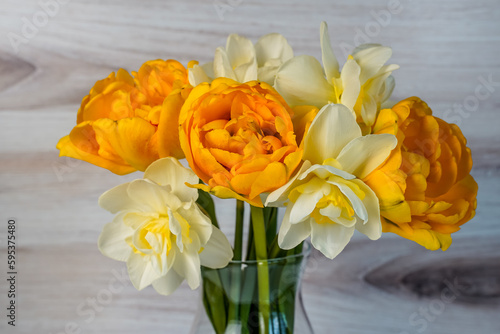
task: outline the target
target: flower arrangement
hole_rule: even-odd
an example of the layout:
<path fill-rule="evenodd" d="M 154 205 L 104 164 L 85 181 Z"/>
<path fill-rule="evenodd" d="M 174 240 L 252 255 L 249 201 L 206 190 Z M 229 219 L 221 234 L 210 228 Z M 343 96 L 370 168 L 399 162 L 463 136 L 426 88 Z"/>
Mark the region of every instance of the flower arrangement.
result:
<path fill-rule="evenodd" d="M 434 116 L 428 105 L 416 96 L 394 103 L 389 100 L 395 85 L 392 73 L 399 66 L 386 64 L 392 53 L 390 48 L 373 44 L 357 46 L 341 69 L 332 49 L 326 23 L 322 23 L 320 31 L 322 63 L 309 55 L 295 56 L 286 39 L 280 34 L 264 35 L 255 45 L 245 37 L 230 34 L 225 48 L 216 48 L 213 62 L 201 65 L 193 60 L 185 67 L 176 60 L 154 60 L 145 62 L 138 71 L 130 74 L 122 69 L 97 82 L 83 99 L 77 114 L 77 125 L 57 145 L 61 155 L 83 160 L 121 175 L 144 170 L 143 178 L 114 187 L 99 198 L 99 206 L 116 215 L 113 221 L 105 225 L 98 242 L 100 252 L 113 259 L 126 262 L 132 284 L 140 290 L 150 285 L 160 294 L 170 295 L 185 279 L 192 290 L 203 284 L 205 306 L 215 331 L 222 334 L 235 317 L 245 318 L 245 308 L 235 309 L 232 300 L 218 286 L 224 278 L 206 279 L 205 270 L 227 267 L 231 261 L 254 260 L 259 263 L 254 283 L 259 321 L 256 326 L 263 333 L 268 332 L 273 315 L 270 299 L 273 277 L 266 261 L 301 252 L 304 241 L 310 237 L 312 246 L 332 260 L 342 251 L 356 229 L 374 241 L 385 232 L 392 232 L 432 250 L 446 250 L 452 242 L 451 235 L 475 215 L 477 185 L 470 173 L 472 166 L 471 152 L 459 127 Z M 213 196 L 236 200 L 235 240 L 232 246 L 217 224 Z M 242 281 L 248 286 L 248 274 L 237 270 L 230 273 L 237 298 L 245 292 Z M 244 202 L 249 203 L 251 212 L 246 256 L 243 251 L 243 232 Z M 286 207 L 282 222 L 277 221 L 277 207 Z M 285 318 L 288 328 L 293 328 L 293 313 Z M 190 170 L 177 161 L 185 158 Z"/>

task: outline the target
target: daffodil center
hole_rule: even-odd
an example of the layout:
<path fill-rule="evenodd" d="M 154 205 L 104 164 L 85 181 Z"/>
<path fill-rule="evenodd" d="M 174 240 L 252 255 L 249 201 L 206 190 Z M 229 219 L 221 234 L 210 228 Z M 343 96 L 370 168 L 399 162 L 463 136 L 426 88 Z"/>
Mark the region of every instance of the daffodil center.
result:
<path fill-rule="evenodd" d="M 161 214 L 156 218 L 152 218 L 138 227 L 133 236 L 129 237 L 126 241 L 135 253 L 140 254 L 144 256 L 148 255 L 169 254 L 173 245 L 177 244 L 177 239 L 181 238 L 181 245 L 193 242 L 189 235 L 190 233 L 190 226 L 187 221 L 177 212 L 170 212 L 167 214 Z M 177 226 L 180 227 L 180 231 L 176 233 L 171 230 L 171 219 L 174 219 Z"/>
<path fill-rule="evenodd" d="M 313 175 L 308 181 L 295 188 L 290 192 L 289 197 L 291 202 L 296 203 L 302 195 L 311 198 L 316 198 L 316 203 L 314 208 L 310 215 L 317 223 L 322 224 L 326 223 L 333 224 L 337 223 L 346 226 L 353 226 L 356 221 L 356 214 L 351 197 L 355 198 L 362 201 L 366 195 L 355 183 L 335 175 L 331 175 L 325 179 Z"/>
<path fill-rule="evenodd" d="M 319 200 L 313 213 L 313 217 L 315 218 L 316 222 L 321 224 L 326 223 L 337 223 L 340 221 L 352 221 L 355 217 L 355 212 L 349 199 L 340 191 L 338 187 L 330 185 L 331 192 Z M 327 211 L 330 213 L 328 215 L 324 215 L 321 213 Z"/>

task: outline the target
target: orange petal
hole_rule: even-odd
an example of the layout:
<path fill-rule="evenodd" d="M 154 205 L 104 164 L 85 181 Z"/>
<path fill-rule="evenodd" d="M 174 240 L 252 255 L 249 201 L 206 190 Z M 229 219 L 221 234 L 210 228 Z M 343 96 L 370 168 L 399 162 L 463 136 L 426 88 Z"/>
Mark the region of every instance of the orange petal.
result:
<path fill-rule="evenodd" d="M 270 192 L 275 190 L 284 185 L 288 181 L 287 174 L 287 170 L 284 164 L 277 162 L 273 162 L 266 167 L 260 174 L 257 179 L 253 183 L 251 187 L 251 191 L 249 197 L 253 198 L 264 192 Z"/>
<path fill-rule="evenodd" d="M 93 123 L 93 127 L 96 133 L 96 138 L 98 143 L 102 147 L 107 145 L 128 164 L 138 170 L 143 171 L 154 161 L 159 158 L 158 154 L 156 136 L 154 136 L 156 132 L 156 128 L 148 122 L 140 118 L 128 118 L 115 121 L 108 119 L 99 119 Z"/>
<path fill-rule="evenodd" d="M 230 152 L 225 150 L 214 148 L 210 148 L 209 150 L 218 163 L 229 169 L 238 164 L 243 160 L 243 156 L 239 154 Z"/>
<path fill-rule="evenodd" d="M 239 173 L 232 178 L 230 182 L 231 182 L 231 186 L 233 190 L 240 194 L 247 195 L 246 198 L 251 192 L 252 186 L 254 182 L 258 179 L 261 173 L 262 172 L 258 171 L 256 172 L 249 173 L 243 174 Z M 252 196 L 248 197 L 252 199 Z"/>
<path fill-rule="evenodd" d="M 86 139 L 85 137 L 85 133 L 90 134 L 89 129 L 89 125 L 84 123 L 83 127 L 75 127 L 72 132 L 76 142 L 74 142 L 70 139 L 70 135 L 61 138 L 56 147 L 60 150 L 60 156 L 66 156 L 85 161 L 100 167 L 107 169 L 116 174 L 122 175 L 134 172 L 136 169 L 128 165 L 120 157 L 114 156 L 112 160 L 99 155 L 98 146 L 97 149 L 90 143 L 95 142 L 95 137 Z"/>
<path fill-rule="evenodd" d="M 427 184 L 425 177 L 421 174 L 414 174 L 407 177 L 407 186 L 406 190 L 405 195 L 406 200 L 411 201 L 425 201 L 425 192 Z"/>
<path fill-rule="evenodd" d="M 167 97 L 163 103 L 161 110 L 160 120 L 158 126 L 158 148 L 160 157 L 167 157 L 171 156 L 180 159 L 185 157 L 184 153 L 181 148 L 179 136 L 179 113 L 184 103 L 183 92 L 182 90 L 176 90 Z M 190 88 L 186 88 L 183 90 L 190 90 Z"/>

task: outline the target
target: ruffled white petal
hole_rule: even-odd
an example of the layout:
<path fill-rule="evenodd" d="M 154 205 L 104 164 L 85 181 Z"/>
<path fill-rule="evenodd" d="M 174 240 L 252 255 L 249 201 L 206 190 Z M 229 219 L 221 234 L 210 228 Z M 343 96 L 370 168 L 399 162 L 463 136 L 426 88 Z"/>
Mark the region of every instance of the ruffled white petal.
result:
<path fill-rule="evenodd" d="M 180 285 L 183 281 L 185 279 L 174 271 L 176 270 L 169 270 L 166 275 L 161 277 L 153 282 L 152 284 L 154 288 L 159 294 L 164 295 L 169 295 L 175 291 Z"/>
<path fill-rule="evenodd" d="M 124 241 L 129 237 L 133 235 L 134 230 L 120 222 L 113 222 L 105 225 L 99 237 L 98 242 L 98 247 L 101 252 L 105 255 L 115 260 L 126 262 L 129 256 L 130 256 L 131 250 L 130 246 Z"/>
<path fill-rule="evenodd" d="M 367 126 L 372 126 L 375 121 L 378 110 L 378 106 L 377 103 L 372 95 L 367 94 L 363 100 L 362 108 L 361 110 L 361 114 L 363 121 Z"/>
<path fill-rule="evenodd" d="M 319 200 L 324 196 L 322 191 L 319 188 L 317 191 L 310 193 L 304 193 L 300 195 L 295 203 L 291 205 L 290 216 L 289 220 L 292 225 L 302 222 L 308 218 L 315 208 Z"/>
<path fill-rule="evenodd" d="M 380 212 L 379 201 L 372 189 L 368 187 L 365 183 L 360 180 L 353 180 L 360 188 L 365 194 L 365 198 L 363 199 L 363 203 L 366 209 L 368 216 L 367 222 L 358 221 L 356 224 L 356 229 L 367 236 L 372 240 L 380 239 L 382 232 L 382 227 L 380 217 Z"/>
<path fill-rule="evenodd" d="M 311 161 L 314 164 L 323 164 L 324 161 L 331 158 L 336 158 L 347 143 L 356 138 L 361 136 L 361 131 L 351 111 L 345 106 L 337 104 L 329 104 L 322 108 L 318 113 L 316 117 L 311 124 L 309 130 L 304 139 L 304 152 L 303 159 Z"/>
<path fill-rule="evenodd" d="M 162 189 L 152 182 L 148 180 L 142 179 L 138 179 L 129 183 L 127 190 L 128 197 L 135 202 L 141 204 L 141 211 L 158 212 L 163 212 L 165 206 L 163 198 Z"/>
<path fill-rule="evenodd" d="M 361 89 L 361 85 L 360 78 L 361 68 L 354 59 L 350 59 L 346 61 L 343 67 L 340 75 L 342 84 L 342 93 L 341 97 L 340 102 L 351 110 L 353 110 L 360 93 Z"/>
<path fill-rule="evenodd" d="M 128 195 L 127 190 L 129 183 L 124 183 L 113 188 L 107 191 L 100 196 L 98 202 L 101 207 L 106 210 L 114 214 L 120 211 L 139 206 L 134 201 L 130 199 Z"/>
<path fill-rule="evenodd" d="M 194 231 L 199 238 L 201 245 L 206 244 L 209 240 L 213 231 L 212 228 L 212 224 L 209 218 L 201 211 L 196 203 L 192 202 L 190 206 L 186 208 L 182 208 L 178 210 L 179 212 L 190 225 L 192 230 Z"/>
<path fill-rule="evenodd" d="M 220 77 L 225 77 L 237 81 L 237 78 L 234 72 L 226 51 L 222 48 L 218 47 L 216 50 L 213 63 L 214 75 L 215 78 Z"/>
<path fill-rule="evenodd" d="M 117 215 L 116 218 L 121 217 L 121 221 L 127 226 L 135 230 L 135 229 L 140 228 L 139 227 L 152 219 L 156 219 L 160 218 L 158 213 L 144 212 L 121 212 L 123 213 Z"/>
<path fill-rule="evenodd" d="M 324 254 L 327 257 L 331 259 L 335 258 L 345 247 L 350 240 L 354 232 L 355 228 L 353 227 L 349 228 L 338 224 L 319 224 L 315 222 L 311 222 L 311 241 L 314 247 Z"/>
<path fill-rule="evenodd" d="M 210 239 L 204 246 L 200 254 L 200 261 L 201 265 L 211 268 L 222 268 L 226 266 L 233 257 L 233 252 L 230 244 L 225 235 L 217 228 L 213 227 Z"/>
<path fill-rule="evenodd" d="M 325 179 L 331 175 L 336 175 L 341 177 L 347 180 L 353 179 L 356 177 L 355 176 L 337 168 L 333 167 L 329 165 L 323 165 L 317 164 L 310 167 L 299 176 L 299 180 L 302 180 L 306 178 L 310 173 L 314 173 L 317 176 L 322 179 Z"/>
<path fill-rule="evenodd" d="M 190 84 L 194 87 L 204 82 L 209 82 L 209 84 L 212 80 L 203 69 L 202 67 L 198 65 L 194 65 L 192 68 L 188 69 L 188 79 Z"/>
<path fill-rule="evenodd" d="M 339 189 L 347 198 L 350 202 L 351 206 L 354 210 L 356 214 L 361 220 L 366 221 L 368 218 L 368 214 L 366 209 L 362 201 L 353 191 L 350 187 L 343 183 L 333 182 L 329 181 L 331 184 L 339 188 Z"/>
<path fill-rule="evenodd" d="M 198 196 L 198 191 L 194 188 L 188 187 L 185 183 L 196 184 L 200 181 L 198 177 L 193 171 L 182 166 L 178 160 L 171 157 L 160 159 L 152 163 L 146 170 L 143 177 L 150 180 L 160 185 L 170 185 L 173 193 L 183 202 L 188 202 L 192 200 L 196 200 Z"/>
<path fill-rule="evenodd" d="M 252 61 L 248 63 L 246 63 L 236 67 L 234 70 L 234 72 L 237 78 L 237 81 L 242 82 L 246 82 L 250 81 L 257 80 L 257 64 L 254 58 Z"/>
<path fill-rule="evenodd" d="M 347 144 L 340 153 L 337 159 L 345 171 L 354 175 L 361 179 L 365 178 L 370 173 L 376 168 L 381 165 L 390 154 L 390 152 L 397 146 L 397 140 L 395 136 L 390 134 L 378 134 L 376 135 L 369 135 L 356 138 Z"/>
<path fill-rule="evenodd" d="M 169 229 L 172 234 L 175 235 L 175 239 L 177 248 L 180 252 L 184 252 L 184 242 L 182 234 L 183 230 L 183 222 L 181 221 L 185 220 L 178 214 L 177 214 L 171 210 L 168 210 Z"/>
<path fill-rule="evenodd" d="M 276 75 L 275 83 L 274 87 L 286 101 L 290 106 L 303 105 L 312 105 L 321 108 L 335 98 L 333 94 L 333 88 L 324 77 L 324 73 L 321 64 L 312 56 L 303 55 L 290 59 L 281 66 Z"/>
<path fill-rule="evenodd" d="M 178 254 L 175 262 L 173 268 L 179 275 L 185 278 L 189 285 L 191 289 L 195 289 L 199 286 L 201 278 L 200 259 L 198 252 L 191 252 L 185 251 Z"/>
<path fill-rule="evenodd" d="M 210 83 L 213 77 L 214 78 L 215 77 L 214 68 L 213 62 L 207 62 L 209 63 L 202 64 L 201 67 L 205 73 L 210 79 Z"/>
<path fill-rule="evenodd" d="M 230 34 L 227 39 L 225 52 L 226 51 L 228 59 L 233 68 L 252 62 L 255 58 L 255 50 L 252 42 L 248 38 L 235 34 Z"/>
<path fill-rule="evenodd" d="M 146 238 L 147 234 L 146 236 L 142 235 L 142 234 L 144 230 L 144 226 L 142 226 L 135 230 L 131 240 L 134 247 L 143 254 L 148 255 L 152 254 L 154 252 L 153 251 L 149 242 Z"/>
<path fill-rule="evenodd" d="M 137 290 L 141 290 L 149 285 L 154 281 L 160 277 L 157 272 L 149 261 L 144 261 L 143 257 L 139 254 L 132 253 L 128 259 L 127 264 L 128 272 L 132 283 Z"/>
<path fill-rule="evenodd" d="M 328 28 L 327 23 L 323 21 L 320 26 L 320 36 L 322 55 L 322 62 L 324 67 L 327 80 L 332 80 L 330 79 L 339 77 L 339 65 L 337 60 L 334 54 L 330 41 L 330 37 L 328 32 Z"/>
<path fill-rule="evenodd" d="M 269 65 L 267 66 L 259 67 L 258 70 L 258 80 L 266 83 L 273 87 L 275 80 L 275 78 L 276 74 L 279 68 L 279 66 Z"/>
<path fill-rule="evenodd" d="M 282 64 L 293 57 L 293 51 L 291 47 L 287 41 L 285 37 L 280 34 L 276 33 L 273 33 L 262 36 L 255 45 L 255 49 L 258 66 L 261 67 L 268 65 L 270 60 L 279 60 Z"/>
<path fill-rule="evenodd" d="M 309 220 L 300 223 L 294 224 L 290 224 L 290 218 L 291 204 L 289 204 L 289 207 L 287 207 L 279 232 L 278 237 L 278 243 L 281 249 L 291 249 L 295 247 L 307 238 L 311 234 L 311 229 Z"/>
<path fill-rule="evenodd" d="M 385 63 L 389 60 L 392 55 L 392 50 L 390 47 L 386 47 L 378 45 L 362 49 L 358 49 L 352 56 L 362 69 L 360 80 L 361 84 L 363 84 L 369 79 L 376 75 Z"/>
<path fill-rule="evenodd" d="M 321 215 L 328 217 L 329 219 L 338 224 L 342 225 L 346 227 L 352 227 L 356 225 L 357 220 L 354 216 L 352 219 L 348 219 L 341 216 L 340 215 L 342 210 L 338 207 L 331 204 L 326 207 L 322 209 L 319 210 Z"/>
<path fill-rule="evenodd" d="M 395 87 L 395 80 L 393 76 L 392 75 L 387 78 L 383 87 L 382 86 L 381 99 L 382 103 L 383 103 L 389 100 Z M 381 108 L 388 107 L 386 108 L 390 108 L 394 105 L 393 104 L 388 106 L 382 105 Z"/>

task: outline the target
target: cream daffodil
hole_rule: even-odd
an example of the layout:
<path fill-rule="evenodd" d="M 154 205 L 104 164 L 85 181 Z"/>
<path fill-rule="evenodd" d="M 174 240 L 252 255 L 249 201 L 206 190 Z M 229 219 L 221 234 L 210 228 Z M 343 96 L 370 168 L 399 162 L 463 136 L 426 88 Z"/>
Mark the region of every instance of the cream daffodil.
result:
<path fill-rule="evenodd" d="M 293 52 L 285 37 L 276 33 L 263 35 L 255 45 L 248 39 L 242 36 L 236 34 L 232 34 L 228 37 L 225 49 L 221 47 L 216 49 L 214 61 L 203 65 L 195 65 L 189 69 L 189 81 L 192 86 L 196 86 L 201 83 L 206 82 L 210 83 L 214 79 L 220 77 L 225 77 L 243 83 L 254 80 L 258 80 L 273 85 L 276 73 L 280 65 L 293 57 Z"/>
<path fill-rule="evenodd" d="M 116 215 L 113 221 L 105 225 L 99 239 L 99 248 L 104 255 L 119 261 L 126 261 L 131 282 L 139 291 L 151 284 L 157 292 L 164 295 L 170 294 L 186 279 L 192 290 L 200 285 L 200 264 L 214 269 L 225 267 L 232 258 L 233 254 L 230 244 L 223 233 L 211 224 L 210 220 L 199 208 L 196 202 L 198 195 L 197 189 L 189 188 L 185 183 L 197 184 L 199 179 L 193 172 L 185 168 L 174 158 L 164 158 L 152 163 L 145 172 L 144 178 L 120 185 L 104 193 L 99 200 L 100 206 Z"/>
<path fill-rule="evenodd" d="M 286 209 L 278 237 L 279 246 L 284 249 L 291 249 L 310 236 L 313 246 L 329 258 L 334 258 L 344 249 L 356 229 L 374 240 L 382 236 L 379 203 L 375 193 L 361 180 L 383 163 L 397 143 L 396 137 L 389 134 L 383 134 L 362 136 L 360 128 L 351 112 L 346 106 L 339 104 L 328 104 L 319 111 L 304 138 L 304 163 L 298 173 L 286 184 L 268 196 L 266 205 L 277 206 L 285 203 Z"/>
<path fill-rule="evenodd" d="M 299 105 L 312 105 L 320 108 L 329 103 L 343 104 L 356 114 L 366 125 L 370 126 L 374 123 L 377 112 L 383 103 L 388 100 L 394 88 L 395 84 L 391 73 L 400 67 L 396 65 L 384 65 L 392 55 L 392 49 L 376 44 L 365 44 L 357 47 L 341 69 L 332 49 L 326 22 L 321 22 L 320 35 L 323 67 L 313 56 L 304 55 L 292 58 L 281 66 L 276 75 L 274 86 L 277 90 L 292 107 Z"/>

